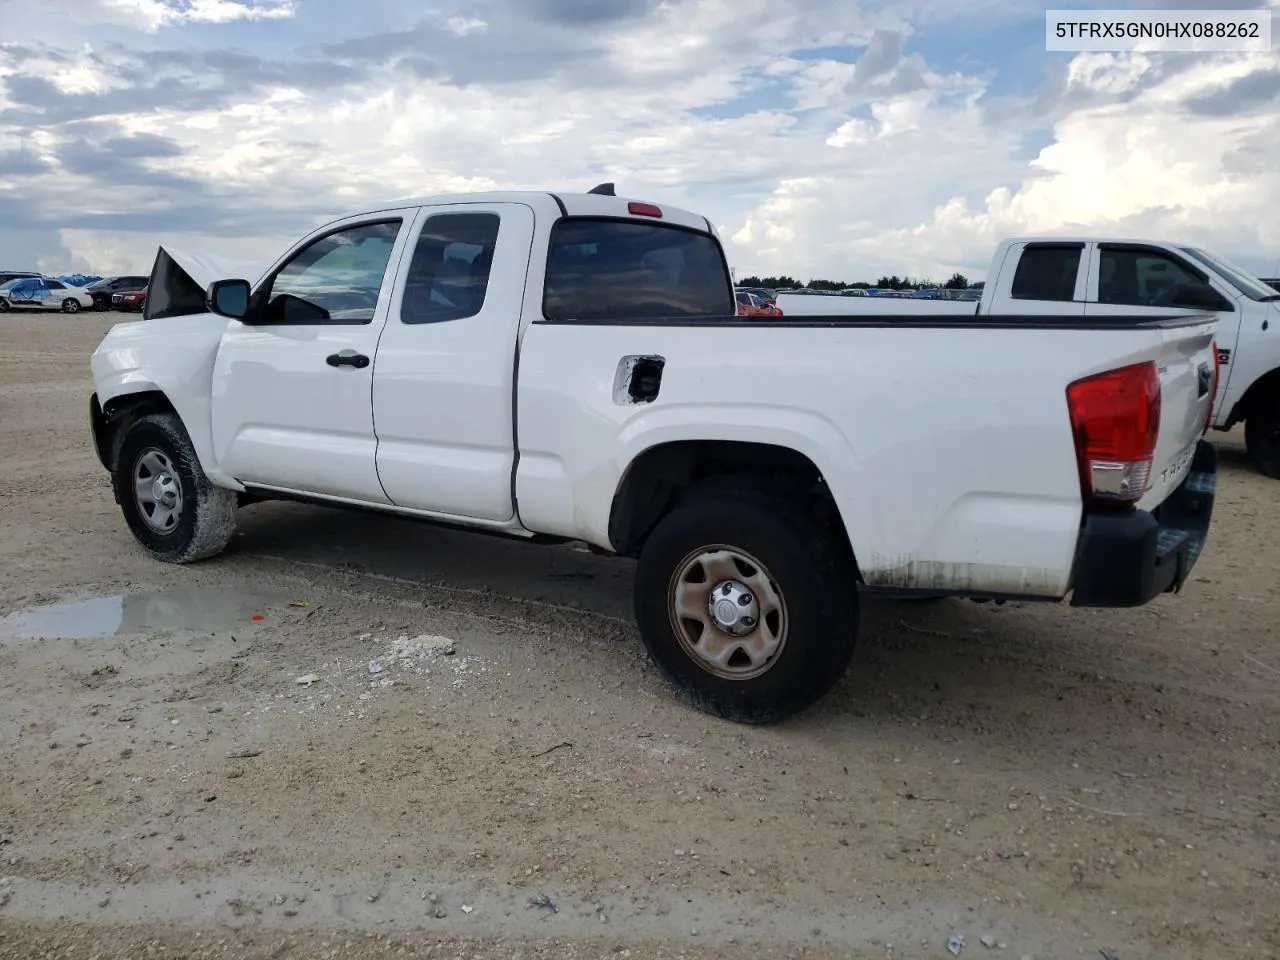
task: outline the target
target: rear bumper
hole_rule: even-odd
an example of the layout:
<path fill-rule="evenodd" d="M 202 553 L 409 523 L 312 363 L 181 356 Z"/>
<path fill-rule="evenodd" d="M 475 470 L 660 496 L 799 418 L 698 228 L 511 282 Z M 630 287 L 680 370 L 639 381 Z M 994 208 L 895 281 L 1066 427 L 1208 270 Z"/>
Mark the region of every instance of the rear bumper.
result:
<path fill-rule="evenodd" d="M 1086 516 L 1076 557 L 1071 605 L 1091 607 L 1130 607 L 1143 605 L 1162 593 L 1179 591 L 1199 557 L 1207 537 L 1215 497 L 1218 462 L 1217 447 L 1202 439 L 1197 446 L 1189 473 L 1176 490 L 1153 512 L 1134 509 L 1116 513 L 1094 513 Z"/>

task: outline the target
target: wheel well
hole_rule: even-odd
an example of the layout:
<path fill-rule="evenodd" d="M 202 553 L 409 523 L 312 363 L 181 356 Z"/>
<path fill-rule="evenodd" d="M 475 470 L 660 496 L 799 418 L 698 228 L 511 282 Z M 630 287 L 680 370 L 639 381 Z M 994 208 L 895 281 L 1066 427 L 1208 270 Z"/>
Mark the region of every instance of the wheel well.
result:
<path fill-rule="evenodd" d="M 619 556 L 637 557 L 651 530 L 689 488 L 704 490 L 714 484 L 752 484 L 783 495 L 803 498 L 817 518 L 832 529 L 856 569 L 842 517 L 818 467 L 805 455 L 785 446 L 752 442 L 704 440 L 671 442 L 645 450 L 630 464 L 614 496 L 609 525 L 610 542 Z"/>
<path fill-rule="evenodd" d="M 129 426 L 142 417 L 156 413 L 177 411 L 163 392 L 156 390 L 134 393 L 114 398 L 101 406 L 95 393 L 92 402 L 92 420 L 95 443 L 100 461 L 109 472 L 114 472 L 121 442 Z"/>
<path fill-rule="evenodd" d="M 1256 404 L 1260 399 L 1269 395 L 1280 395 L 1280 368 L 1276 368 L 1258 378 L 1246 391 L 1244 395 L 1233 408 L 1225 426 L 1229 428 L 1242 421 L 1246 420 Z"/>

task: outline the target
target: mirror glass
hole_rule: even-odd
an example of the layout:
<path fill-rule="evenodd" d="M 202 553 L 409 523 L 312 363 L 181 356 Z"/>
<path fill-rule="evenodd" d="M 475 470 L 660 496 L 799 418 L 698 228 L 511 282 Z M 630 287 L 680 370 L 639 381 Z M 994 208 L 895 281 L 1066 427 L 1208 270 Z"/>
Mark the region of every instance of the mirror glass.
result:
<path fill-rule="evenodd" d="M 213 308 L 216 312 L 225 316 L 236 318 L 242 318 L 248 312 L 250 289 L 248 282 L 243 280 L 222 280 L 212 285 L 210 300 Z"/>

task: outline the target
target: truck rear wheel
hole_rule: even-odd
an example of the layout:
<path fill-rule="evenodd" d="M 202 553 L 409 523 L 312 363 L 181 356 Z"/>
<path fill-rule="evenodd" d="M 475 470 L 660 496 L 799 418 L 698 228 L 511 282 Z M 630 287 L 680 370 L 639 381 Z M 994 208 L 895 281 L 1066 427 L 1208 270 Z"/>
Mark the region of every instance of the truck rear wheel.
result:
<path fill-rule="evenodd" d="M 802 710 L 823 697 L 842 677 L 853 654 L 858 628 L 857 589 L 833 537 L 789 498 L 767 495 L 744 486 L 690 496 L 659 522 L 642 549 L 635 577 L 634 605 L 641 636 L 654 663 L 681 695 L 705 712 L 743 723 L 770 723 Z"/>
<path fill-rule="evenodd" d="M 1258 470 L 1269 478 L 1280 479 L 1280 392 L 1275 392 L 1261 400 L 1247 416 L 1245 426 L 1245 436 L 1247 452 Z"/>
<path fill-rule="evenodd" d="M 127 428 L 116 460 L 113 481 L 126 523 L 137 540 L 157 559 L 172 563 L 188 563 L 219 554 L 234 535 L 237 493 L 215 486 L 204 473 L 181 419 L 174 413 L 156 413 L 138 419 Z"/>

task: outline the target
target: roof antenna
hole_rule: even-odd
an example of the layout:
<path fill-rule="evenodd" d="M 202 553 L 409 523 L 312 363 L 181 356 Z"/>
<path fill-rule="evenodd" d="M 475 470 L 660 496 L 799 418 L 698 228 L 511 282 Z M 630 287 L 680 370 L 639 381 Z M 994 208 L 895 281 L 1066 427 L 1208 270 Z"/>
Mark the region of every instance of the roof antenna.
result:
<path fill-rule="evenodd" d="M 600 195 L 614 197 L 616 195 L 614 182 L 607 182 L 596 186 L 587 193 L 593 195 Z"/>

